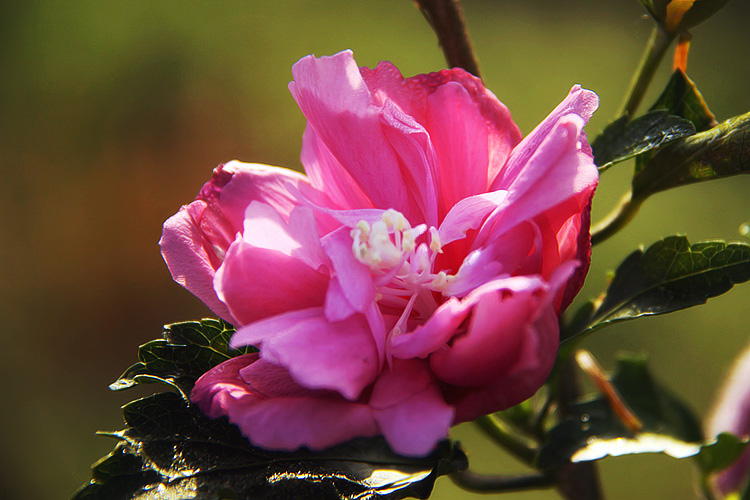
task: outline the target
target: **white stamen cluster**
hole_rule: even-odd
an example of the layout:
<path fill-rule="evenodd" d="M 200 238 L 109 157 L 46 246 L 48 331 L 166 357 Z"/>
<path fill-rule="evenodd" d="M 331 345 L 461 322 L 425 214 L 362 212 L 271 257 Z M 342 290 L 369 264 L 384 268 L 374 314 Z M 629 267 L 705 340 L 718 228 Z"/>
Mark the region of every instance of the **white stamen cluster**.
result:
<path fill-rule="evenodd" d="M 396 334 L 402 333 L 413 309 L 421 318 L 429 317 L 437 304 L 431 292 L 441 292 L 445 286 L 454 277 L 443 271 L 434 274 L 433 269 L 436 257 L 443 250 L 437 228 L 421 224 L 413 228 L 403 214 L 393 209 L 389 209 L 382 214 L 381 219 L 371 225 L 362 219 L 351 231 L 353 253 L 356 258 L 371 269 L 377 293 L 376 298 L 382 305 L 397 308 L 403 308 L 403 313 L 391 333 Z M 418 239 L 427 232 L 426 241 L 417 243 Z"/>

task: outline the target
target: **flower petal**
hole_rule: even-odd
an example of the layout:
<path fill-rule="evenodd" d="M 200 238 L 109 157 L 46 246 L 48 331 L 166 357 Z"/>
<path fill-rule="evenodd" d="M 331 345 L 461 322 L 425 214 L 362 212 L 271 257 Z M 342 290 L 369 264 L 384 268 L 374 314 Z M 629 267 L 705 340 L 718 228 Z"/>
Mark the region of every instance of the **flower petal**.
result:
<path fill-rule="evenodd" d="M 330 259 L 343 295 L 354 310 L 358 312 L 365 312 L 375 299 L 375 293 L 369 268 L 356 259 L 353 253 L 349 227 L 343 227 L 323 237 L 321 242 L 323 249 Z"/>
<path fill-rule="evenodd" d="M 372 415 L 372 410 L 365 404 L 348 402 L 334 393 L 306 389 L 296 384 L 284 369 L 258 358 L 258 353 L 235 357 L 218 365 L 198 379 L 191 395 L 191 400 L 213 419 L 226 415 L 254 445 L 273 450 L 293 451 L 305 446 L 313 450 L 321 450 L 354 438 L 378 435 L 378 427 Z"/>
<path fill-rule="evenodd" d="M 481 288 L 465 300 L 475 303 L 467 333 L 455 338 L 450 346 L 433 354 L 430 358 L 430 365 L 437 377 L 450 384 L 462 386 L 485 386 L 503 377 L 519 360 L 519 354 L 529 332 L 529 328 L 539 313 L 539 306 L 544 304 L 540 298 L 546 291 L 546 286 L 539 281 L 513 278 L 497 282 L 507 281 L 507 286 L 501 289 Z"/>
<path fill-rule="evenodd" d="M 451 298 L 440 305 L 425 323 L 416 327 L 413 331 L 399 335 L 393 336 L 390 340 L 390 352 L 393 357 L 402 359 L 419 358 L 424 358 L 446 344 L 455 333 L 457 329 L 467 316 L 471 309 L 471 304 L 462 302 L 455 298 Z"/>
<path fill-rule="evenodd" d="M 456 408 L 455 423 L 470 421 L 486 414 L 503 410 L 518 404 L 532 396 L 543 384 L 551 371 L 556 359 L 559 336 L 558 318 L 551 304 L 541 310 L 538 317 L 527 330 L 517 355 L 517 362 L 506 369 L 506 373 L 487 386 L 473 389 L 464 387 L 445 388 L 444 392 L 447 402 Z"/>
<path fill-rule="evenodd" d="M 225 304 L 218 297 L 213 285 L 215 272 L 214 266 L 218 267 L 221 262 L 206 235 L 202 233 L 196 220 L 200 220 L 200 215 L 205 212 L 206 204 L 202 199 L 180 209 L 178 213 L 168 219 L 164 224 L 162 236 L 159 242 L 163 258 L 169 269 L 175 282 L 187 289 L 200 299 L 217 315 L 231 323 L 236 321 Z"/>
<path fill-rule="evenodd" d="M 291 68 L 295 79 L 289 85 L 290 91 L 316 134 L 340 164 L 344 166 L 363 192 L 375 206 L 396 209 L 409 217 L 414 213 L 402 176 L 399 161 L 383 133 L 380 116 L 382 107 L 375 105 L 350 51 L 344 51 L 333 56 L 317 58 L 311 55 L 301 59 Z"/>
<path fill-rule="evenodd" d="M 466 106 L 478 110 L 486 125 L 486 132 L 472 127 L 478 135 L 469 138 L 471 143 L 487 143 L 488 161 L 481 171 L 487 173 L 486 179 L 492 180 L 505 163 L 511 151 L 521 140 L 521 133 L 512 120 L 508 109 L 498 100 L 494 94 L 485 88 L 480 79 L 460 68 L 447 69 L 443 71 L 404 78 L 392 63 L 383 60 L 373 69 L 361 68 L 361 74 L 372 94 L 381 102 L 391 100 L 402 110 L 424 126 L 431 137 L 445 137 L 445 130 L 442 123 L 435 123 L 441 130 L 432 130 L 428 116 L 431 107 L 434 119 L 438 118 L 441 104 L 445 104 L 442 121 L 460 126 L 465 117 L 461 114 L 467 110 Z M 439 90 L 449 83 L 459 84 L 468 95 L 468 99 L 457 89 Z M 430 101 L 432 94 L 440 91 L 440 94 Z M 472 123 L 479 124 L 473 118 Z"/>
<path fill-rule="evenodd" d="M 276 250 L 255 247 L 239 237 L 232 245 L 226 255 L 224 263 L 215 275 L 214 286 L 218 295 L 226 304 L 239 325 L 245 325 L 257 320 L 292 310 L 323 305 L 328 278 L 327 274 L 313 269 L 301 260 Z"/>
<path fill-rule="evenodd" d="M 356 399 L 364 387 L 375 379 L 379 365 L 375 344 L 366 321 L 361 315 L 355 315 L 343 321 L 333 323 L 328 321 L 319 307 L 281 315 L 264 321 L 258 321 L 243 328 L 236 333 L 230 345 L 235 346 L 248 343 L 259 347 L 263 359 L 285 367 L 297 383 L 310 389 L 331 389 L 337 391 L 350 400 Z"/>
<path fill-rule="evenodd" d="M 580 117 L 571 114 L 561 118 L 526 163 L 522 171 L 507 188 L 509 193 L 503 206 L 499 207 L 486 221 L 475 240 L 475 245 L 483 245 L 491 235 L 499 235 L 524 221 L 529 220 L 571 198 L 586 193 L 591 195 L 598 181 L 598 171 L 591 156 L 583 152 L 580 138 L 583 122 Z M 510 167 L 513 160 L 513 156 L 509 161 Z"/>
<path fill-rule="evenodd" d="M 301 161 L 313 187 L 325 193 L 336 206 L 341 209 L 367 208 L 372 206 L 372 202 L 367 197 L 356 182 L 317 135 L 313 127 L 307 126 L 304 133 L 301 154 Z"/>
<path fill-rule="evenodd" d="M 384 372 L 375 383 L 370 401 L 375 419 L 391 448 L 397 453 L 410 456 L 423 456 L 433 450 L 439 441 L 446 438 L 453 419 L 454 409 L 446 404 L 434 379 L 430 374 L 425 362 L 414 360 L 394 360 L 392 368 Z"/>

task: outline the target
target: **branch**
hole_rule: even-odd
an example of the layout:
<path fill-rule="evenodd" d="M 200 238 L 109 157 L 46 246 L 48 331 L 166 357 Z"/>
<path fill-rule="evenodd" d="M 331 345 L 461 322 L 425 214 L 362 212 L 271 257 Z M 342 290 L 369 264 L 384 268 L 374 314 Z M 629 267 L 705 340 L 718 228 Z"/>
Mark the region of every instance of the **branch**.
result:
<path fill-rule="evenodd" d="M 476 76 L 481 78 L 477 61 L 475 57 L 463 17 L 459 0 L 415 0 L 416 4 L 435 32 L 449 66 L 462 68 Z"/>
<path fill-rule="evenodd" d="M 602 500 L 603 496 L 595 463 L 591 462 L 567 463 L 555 471 L 558 491 L 567 500 Z M 563 363 L 559 377 L 558 399 L 560 412 L 563 417 L 569 415 L 571 406 L 580 395 L 580 389 L 576 374 L 576 368 L 572 356 L 560 361 Z"/>
<path fill-rule="evenodd" d="M 545 489 L 554 485 L 554 481 L 552 477 L 546 475 L 536 474 L 513 476 L 487 475 L 478 474 L 468 470 L 451 474 L 451 479 L 459 486 L 467 490 L 472 491 L 485 493 L 518 491 L 536 489 Z"/>

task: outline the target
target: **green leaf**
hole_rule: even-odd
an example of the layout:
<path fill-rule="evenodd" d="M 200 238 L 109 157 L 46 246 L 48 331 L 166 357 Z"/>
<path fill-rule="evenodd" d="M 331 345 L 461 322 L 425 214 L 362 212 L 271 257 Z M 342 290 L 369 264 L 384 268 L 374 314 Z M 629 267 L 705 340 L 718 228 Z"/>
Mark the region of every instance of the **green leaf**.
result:
<path fill-rule="evenodd" d="M 696 460 L 702 472 L 706 475 L 724 469 L 736 461 L 748 445 L 748 441 L 739 439 L 738 437 L 728 433 L 720 433 L 714 442 L 704 445 L 701 449 L 700 453 L 696 456 Z"/>
<path fill-rule="evenodd" d="M 685 236 L 671 236 L 653 244 L 646 250 L 640 249 L 632 253 L 620 264 L 603 298 L 592 304 L 585 305 L 582 313 L 576 315 L 573 326 L 563 333 L 563 342 L 578 335 L 589 333 L 606 325 L 643 316 L 663 314 L 705 303 L 707 299 L 725 293 L 735 285 L 750 280 L 750 243 L 727 243 L 723 241 L 709 241 L 691 244 Z"/>
<path fill-rule="evenodd" d="M 650 110 L 663 110 L 672 115 L 676 115 L 691 121 L 698 132 L 705 131 L 716 124 L 715 117 L 709 109 L 702 95 L 694 83 L 681 69 L 676 69 L 672 75 L 665 89 Z"/>
<path fill-rule="evenodd" d="M 596 460 L 608 456 L 660 452 L 680 459 L 700 453 L 703 440 L 700 423 L 691 410 L 678 398 L 673 395 L 653 378 L 647 368 L 645 357 L 629 354 L 621 357 L 611 381 L 624 401 L 643 425 L 641 432 L 633 433 L 622 423 L 603 396 L 598 396 L 574 404 L 571 409 L 571 416 L 563 420 L 549 432 L 547 441 L 540 451 L 537 462 L 542 469 L 558 467 L 566 463 Z"/>
<path fill-rule="evenodd" d="M 468 460 L 458 446 L 444 441 L 433 454 L 423 458 L 402 457 L 393 453 L 382 438 L 369 439 L 361 438 L 322 452 L 312 452 L 305 449 L 292 453 L 272 452 L 254 447 L 225 418 L 210 420 L 176 393 L 161 393 L 129 403 L 123 410 L 129 427 L 112 435 L 122 441 L 113 453 L 94 466 L 92 481 L 77 493 L 73 500 L 151 499 L 158 490 L 158 498 L 243 499 L 299 498 L 344 499 L 367 498 L 399 499 L 409 497 L 426 498 L 430 493 L 438 476 L 466 468 Z"/>
<path fill-rule="evenodd" d="M 602 172 L 614 164 L 642 154 L 660 147 L 674 140 L 694 134 L 696 129 L 690 120 L 671 114 L 664 110 L 655 110 L 647 113 L 629 122 L 627 116 L 623 116 L 606 127 L 602 133 L 596 138 L 592 145 L 596 164 Z"/>
<path fill-rule="evenodd" d="M 138 355 L 140 362 L 130 367 L 110 388 L 114 390 L 123 390 L 138 384 L 163 381 L 171 385 L 180 383 L 190 385 L 199 377 L 214 366 L 232 357 L 254 351 L 252 347 L 231 350 L 228 345 L 229 339 L 235 330 L 232 326 L 221 320 L 211 319 L 178 323 L 164 326 L 163 339 L 151 341 L 141 346 Z"/>
<path fill-rule="evenodd" d="M 651 194 L 678 186 L 736 175 L 750 173 L 750 112 L 727 120 L 710 129 L 675 141 L 659 149 L 636 173 L 632 181 L 634 197 L 644 198 Z"/>

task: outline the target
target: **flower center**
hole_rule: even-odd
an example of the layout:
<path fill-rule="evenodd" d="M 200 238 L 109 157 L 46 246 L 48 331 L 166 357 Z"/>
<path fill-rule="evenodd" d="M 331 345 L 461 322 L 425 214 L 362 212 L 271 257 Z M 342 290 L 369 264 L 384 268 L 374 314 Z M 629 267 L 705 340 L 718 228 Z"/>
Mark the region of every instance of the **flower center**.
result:
<path fill-rule="evenodd" d="M 405 216 L 392 208 L 385 211 L 379 220 L 371 225 L 366 221 L 360 221 L 350 233 L 353 241 L 352 250 L 355 258 L 370 268 L 377 294 L 376 298 L 381 306 L 402 310 L 401 316 L 392 330 L 391 334 L 398 334 L 406 331 L 406 322 L 411 317 L 412 311 L 416 312 L 417 319 L 426 320 L 438 305 L 432 292 L 441 292 L 453 277 L 442 271 L 435 273 L 433 269 L 437 255 L 443 251 L 437 228 L 421 224 L 412 228 Z"/>

